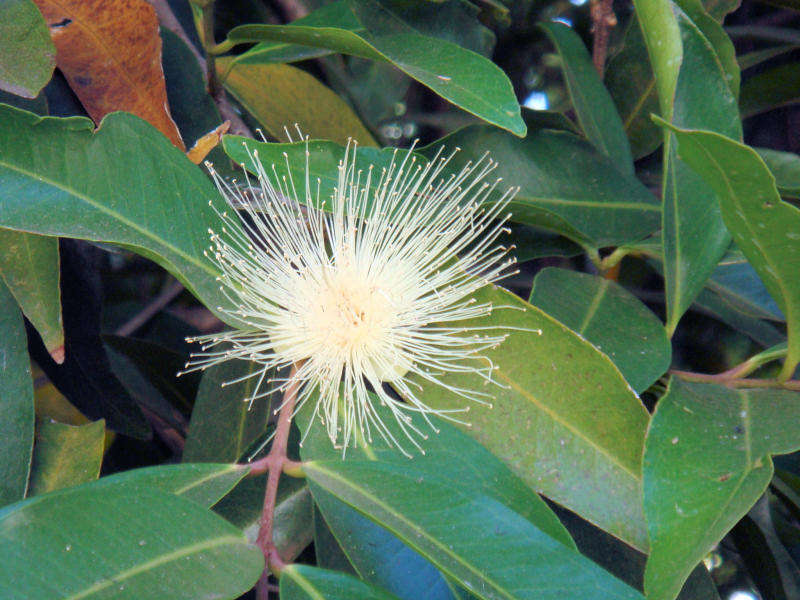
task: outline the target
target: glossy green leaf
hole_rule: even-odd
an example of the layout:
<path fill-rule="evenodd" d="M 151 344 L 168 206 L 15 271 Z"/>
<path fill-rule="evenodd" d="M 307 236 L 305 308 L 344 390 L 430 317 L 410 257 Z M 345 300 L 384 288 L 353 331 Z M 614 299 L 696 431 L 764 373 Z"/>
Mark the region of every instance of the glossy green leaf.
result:
<path fill-rule="evenodd" d="M 436 432 L 418 415 L 412 419 L 419 430 L 428 433 L 428 438 L 420 442 L 426 454 L 416 453 L 410 465 L 418 476 L 440 479 L 451 487 L 484 494 L 508 506 L 552 537 L 573 548 L 574 544 L 566 530 L 542 499 L 523 483 L 506 465 L 453 425 L 432 417 Z M 431 598 L 451 598 L 451 593 L 440 573 L 423 558 L 384 529 L 368 521 L 345 504 L 312 482 L 311 487 L 315 500 L 327 523 L 357 572 L 366 581 L 386 589 L 402 598 L 415 598 L 421 595 Z M 297 421 L 302 430 L 309 432 L 301 449 L 302 460 L 338 460 L 342 451 L 333 447 L 323 427 L 317 422 L 309 423 L 311 406 L 298 413 Z M 345 460 L 368 460 L 405 467 L 410 461 L 395 448 L 376 435 L 370 443 L 360 437 L 357 448 L 349 448 Z M 387 407 L 378 406 L 379 400 L 373 397 L 377 412 L 397 440 L 403 440 L 403 434 Z M 413 574 L 413 583 L 408 580 Z"/>
<path fill-rule="evenodd" d="M 779 192 L 782 196 L 788 196 L 794 198 L 800 198 L 800 156 L 791 152 L 786 152 L 763 148 L 754 148 L 766 164 L 775 178 L 777 187 Z"/>
<path fill-rule="evenodd" d="M 544 30 L 560 54 L 562 70 L 577 118 L 585 135 L 599 151 L 611 159 L 622 173 L 633 176 L 633 161 L 629 144 L 620 116 L 610 96 L 593 65 L 591 58 L 578 34 L 571 28 L 559 22 L 551 22 L 540 25 Z"/>
<path fill-rule="evenodd" d="M 58 363 L 64 361 L 64 338 L 61 305 L 58 238 L 41 236 L 0 228 L 0 274 L 25 315 L 38 331 L 47 349 Z"/>
<path fill-rule="evenodd" d="M 260 398 L 250 406 L 249 397 L 253 394 L 259 379 L 259 375 L 222 387 L 226 383 L 262 371 L 262 367 L 256 363 L 236 360 L 222 363 L 209 368 L 204 374 L 196 397 L 182 459 L 185 462 L 233 462 L 245 459 L 247 450 L 266 432 L 271 398 Z"/>
<path fill-rule="evenodd" d="M 708 201 L 713 192 L 700 177 L 678 158 L 672 136 L 667 133 L 664 155 L 663 218 L 664 277 L 667 300 L 667 331 L 671 335 L 729 245 L 730 237 L 721 216 L 718 203 Z M 693 21 L 676 7 L 673 22 L 678 28 L 682 50 L 679 73 L 674 73 L 674 65 L 660 66 L 653 57 L 662 53 L 668 44 L 653 38 L 658 32 L 645 33 L 657 78 L 674 79 L 673 95 L 660 99 L 663 114 L 680 127 L 699 127 L 721 132 L 734 137 L 741 137 L 741 128 L 734 96 L 727 76 L 712 45 Z"/>
<path fill-rule="evenodd" d="M 36 436 L 29 485 L 28 496 L 37 495 L 88 482 L 98 478 L 103 457 L 105 434 L 105 422 L 101 420 L 78 426 L 69 425 L 50 420 L 41 420 L 37 423 Z"/>
<path fill-rule="evenodd" d="M 58 235 L 117 243 L 133 249 L 168 269 L 212 310 L 228 302 L 219 290 L 216 269 L 202 253 L 208 245 L 208 228 L 218 227 L 219 220 L 208 202 L 222 202 L 208 178 L 152 126 L 128 113 L 112 113 L 105 118 L 95 133 L 92 121 L 82 118 L 42 118 L 13 108 L 0 106 L 0 226 L 48 235 Z"/>
<path fill-rule="evenodd" d="M 648 116 L 652 113 L 658 113 L 659 107 L 656 83 L 641 28 L 634 13 L 626 27 L 621 50 L 609 59 L 606 68 L 604 81 L 620 115 L 623 127 L 628 137 L 633 157 L 638 158 L 651 154 L 662 143 L 663 134 Z"/>
<path fill-rule="evenodd" d="M 505 598 L 558 599 L 567 597 L 594 598 L 642 598 L 638 592 L 615 578 L 581 555 L 538 530 L 528 521 L 495 499 L 449 485 L 446 481 L 418 474 L 409 462 L 404 466 L 373 461 L 338 460 L 306 463 L 305 472 L 310 479 L 372 519 L 391 530 L 472 593 L 483 599 Z"/>
<path fill-rule="evenodd" d="M 430 158 L 442 146 L 461 149 L 450 165 L 457 170 L 469 160 L 475 161 L 488 151 L 498 165 L 494 172 L 505 184 L 521 187 L 508 208 L 514 221 L 549 229 L 588 247 L 612 246 L 644 238 L 658 228 L 660 209 L 654 196 L 635 178 L 624 175 L 615 164 L 582 140 L 567 132 L 544 129 L 532 131 L 522 140 L 486 126 L 469 126 L 424 148 L 419 151 Z"/>
<path fill-rule="evenodd" d="M 800 63 L 792 62 L 772 67 L 747 79 L 743 85 L 740 101 L 740 108 L 743 119 L 800 100 Z"/>
<path fill-rule="evenodd" d="M 0 5 L 0 38 L 3 42 L 0 52 L 0 89 L 29 98 L 34 98 L 50 79 L 54 70 L 56 51 L 50 36 L 49 28 L 33 0 L 4 0 Z"/>
<path fill-rule="evenodd" d="M 97 486 L 113 486 L 119 488 L 125 487 L 133 495 L 141 488 L 146 487 L 181 496 L 206 507 L 211 507 L 221 499 L 240 481 L 247 475 L 248 468 L 234 464 L 168 464 L 151 467 L 147 467 L 126 471 L 103 477 L 92 485 Z"/>
<path fill-rule="evenodd" d="M 738 100 L 740 89 L 740 83 L 741 79 L 740 66 L 736 58 L 734 45 L 718 20 L 708 13 L 704 2 L 700 0 L 675 0 L 678 7 L 686 13 L 690 20 L 694 23 L 711 46 L 723 70 L 725 79 L 734 97 Z"/>
<path fill-rule="evenodd" d="M 26 335 L 21 312 L 6 286 L 0 280 L 0 366 L 0 450 L 0 506 L 22 499 L 26 492 L 34 440 L 34 402 Z"/>
<path fill-rule="evenodd" d="M 774 178 L 765 164 L 754 150 L 736 141 L 712 132 L 680 130 L 675 129 L 680 155 L 707 180 L 716 193 L 722 208 L 722 215 L 738 246 L 755 269 L 786 318 L 788 327 L 789 349 L 781 375 L 784 379 L 790 377 L 800 359 L 800 288 L 796 275 L 800 266 L 800 210 L 781 200 L 776 188 Z"/>
<path fill-rule="evenodd" d="M 87 485 L 38 496 L 0 511 L 0 554 L 5 558 L 0 565 L 0 595 L 6 598 L 35 598 L 39 600 L 74 598 L 103 598 L 136 599 L 162 597 L 192 599 L 209 597 L 234 599 L 249 589 L 258 578 L 263 567 L 263 557 L 259 549 L 248 544 L 241 532 L 220 517 L 191 501 L 144 486 L 133 493 L 126 487 Z"/>
<path fill-rule="evenodd" d="M 535 276 L 530 302 L 558 320 L 590 342 L 612 360 L 636 392 L 643 392 L 668 369 L 671 361 L 671 347 L 662 323 L 641 301 L 615 282 L 588 274 L 558 268 L 546 268 Z"/>
<path fill-rule="evenodd" d="M 269 40 L 315 47 L 369 59 L 389 62 L 452 103 L 489 122 L 521 136 L 525 135 L 526 127 L 520 116 L 520 109 L 509 80 L 498 66 L 482 56 L 448 41 L 423 35 L 394 14 L 389 5 L 377 0 L 362 0 L 350 4 L 358 22 L 364 27 L 364 31 L 326 26 L 296 25 L 247 25 L 236 27 L 228 33 L 228 40 L 233 43 L 260 42 Z"/>
<path fill-rule="evenodd" d="M 423 596 L 428 600 L 453 600 L 454 595 L 442 573 L 429 561 L 379 524 L 374 523 L 350 506 L 319 486 L 311 484 L 314 500 L 320 512 L 319 516 L 331 530 L 331 535 L 357 574 L 368 583 L 379 586 L 393 593 L 403 600 L 414 600 Z M 315 550 L 320 561 L 320 550 L 315 541 Z"/>
<path fill-rule="evenodd" d="M 383 590 L 369 585 L 351 576 L 341 573 L 299 564 L 290 565 L 282 571 L 280 582 L 280 596 L 284 600 L 396 600 L 396 597 Z"/>
<path fill-rule="evenodd" d="M 413 468 L 417 473 L 448 480 L 452 486 L 464 487 L 492 497 L 511 508 L 550 536 L 568 546 L 574 548 L 574 544 L 566 530 L 544 501 L 501 461 L 480 444 L 453 425 L 435 417 L 431 417 L 435 430 L 420 416 L 414 415 L 412 421 L 418 430 L 431 433 L 421 443 L 425 454 L 413 458 Z M 298 423 L 307 435 L 301 450 L 302 460 L 334 460 L 341 457 L 341 450 L 333 447 L 324 428 L 319 422 L 310 423 L 310 405 L 297 416 Z M 346 460 L 356 459 L 378 461 L 384 464 L 408 465 L 408 459 L 398 449 L 376 434 L 370 442 L 359 436 L 358 447 L 347 450 Z M 380 406 L 380 399 L 371 395 L 375 410 L 394 437 L 402 442 L 404 435 L 388 408 Z"/>
<path fill-rule="evenodd" d="M 495 395 L 492 408 L 473 404 L 467 416 L 471 426 L 464 430 L 505 462 L 531 487 L 635 547 L 645 551 L 647 541 L 641 509 L 641 452 L 649 415 L 611 360 L 588 342 L 542 311 L 501 288 L 486 287 L 475 296 L 477 301 L 512 307 L 494 310 L 492 315 L 463 325 L 513 327 L 523 331 L 509 330 L 507 339 L 497 348 L 485 353 L 497 368 L 493 376 L 501 387 L 486 389 Z M 437 408 L 463 408 L 466 401 L 438 386 L 426 385 L 424 391 L 426 402 Z M 443 375 L 444 383 L 483 390 L 483 382 L 477 375 Z"/>
<path fill-rule="evenodd" d="M 681 39 L 681 31 L 671 2 L 664 2 L 660 0 L 634 0 L 635 12 L 638 18 L 654 75 L 654 82 L 662 117 L 668 120 L 672 118 L 679 71 L 685 53 Z"/>
<path fill-rule="evenodd" d="M 769 484 L 773 471 L 770 454 L 791 452 L 800 446 L 795 429 L 784 426 L 800 419 L 800 394 L 783 390 L 732 389 L 708 384 L 689 383 L 673 378 L 667 394 L 658 403 L 646 441 L 644 464 L 644 499 L 651 549 L 645 576 L 645 589 L 649 600 L 670 600 L 675 597 L 689 573 L 706 554 L 751 507 Z"/>
<path fill-rule="evenodd" d="M 522 187 L 508 207 L 513 221 L 552 230 L 588 247 L 601 247 L 640 239 L 658 228 L 660 209 L 655 198 L 640 182 L 617 171 L 613 163 L 580 138 L 567 132 L 544 129 L 532 132 L 523 140 L 491 127 L 478 125 L 465 128 L 419 150 L 415 160 L 431 158 L 444 146 L 445 152 L 459 148 L 443 176 L 459 170 L 469 161 L 476 161 L 488 151 L 498 165 L 492 174 L 503 179 L 497 190 L 504 191 L 513 184 Z M 306 167 L 306 143 L 284 144 L 261 143 L 238 136 L 223 137 L 223 147 L 232 159 L 252 169 L 249 151 L 257 150 L 259 159 L 266 165 L 283 165 L 288 160 L 293 172 Z M 312 197 L 316 197 L 318 182 L 320 199 L 329 198 L 338 180 L 338 163 L 344 155 L 344 148 L 330 142 L 316 141 L 310 143 L 309 173 L 312 184 Z M 366 170 L 371 164 L 377 171 L 391 162 L 395 149 L 359 148 L 356 157 L 357 169 Z M 304 182 L 295 181 L 302 198 Z M 571 160 L 565 163 L 559 156 L 570 155 Z M 373 177 L 372 185 L 377 186 L 377 179 Z"/>
<path fill-rule="evenodd" d="M 285 64 L 260 64 L 250 61 L 246 63 L 232 64 L 232 59 L 220 59 L 217 64 L 220 75 L 224 75 L 224 86 L 273 138 L 288 142 L 285 127 L 295 139 L 299 138 L 295 125 L 299 127 L 303 135 L 344 144 L 351 137 L 364 146 L 377 146 L 373 137 L 347 103 L 329 88 L 305 71 Z M 264 94 L 264 89 L 270 89 L 270 94 Z"/>

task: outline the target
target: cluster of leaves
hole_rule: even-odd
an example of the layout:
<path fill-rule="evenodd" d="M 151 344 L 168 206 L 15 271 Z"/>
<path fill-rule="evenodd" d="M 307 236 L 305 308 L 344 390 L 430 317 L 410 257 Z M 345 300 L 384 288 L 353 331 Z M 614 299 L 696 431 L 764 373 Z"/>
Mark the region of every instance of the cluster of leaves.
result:
<path fill-rule="evenodd" d="M 524 310 L 496 311 L 492 321 L 519 328 L 490 355 L 503 387 L 493 408 L 472 407 L 469 429 L 439 422 L 422 455 L 409 460 L 377 441 L 341 457 L 318 426 L 290 449 L 303 463 L 304 478 L 281 480 L 273 540 L 289 565 L 280 576 L 282 599 L 627 598 L 714 600 L 727 581 L 709 551 L 743 566 L 737 572 L 766 599 L 800 595 L 800 471 L 793 453 L 800 448 L 800 382 L 793 378 L 800 358 L 800 158 L 792 153 L 744 145 L 742 120 L 798 98 L 795 36 L 780 28 L 740 29 L 739 35 L 764 37 L 761 47 L 739 55 L 721 22 L 736 6 L 723 0 L 635 0 L 601 79 L 577 30 L 545 19 L 565 11 L 558 3 L 543 7 L 536 31 L 519 24 L 533 17 L 530 8 L 463 1 L 340 0 L 320 6 L 287 25 L 250 23 L 279 21 L 262 2 L 155 2 L 82 0 L 7 0 L 0 5 L 0 407 L 0 595 L 5 598 L 237 598 L 255 585 L 265 565 L 255 540 L 266 481 L 241 464 L 272 430 L 270 403 L 242 404 L 248 381 L 220 388 L 258 367 L 243 362 L 218 366 L 199 376 L 175 380 L 188 352 L 183 337 L 218 326 L 226 319 L 214 265 L 203 256 L 221 199 L 199 163 L 208 155 L 222 173 L 233 177 L 254 146 L 265 163 L 287 160 L 294 170 L 306 169 L 305 145 L 290 143 L 285 126 L 295 123 L 311 138 L 310 176 L 330 192 L 347 138 L 360 140 L 359 162 L 381 166 L 392 152 L 378 149 L 425 122 L 434 135 L 415 151 L 423 162 L 443 146 L 460 148 L 452 169 L 491 151 L 501 177 L 520 188 L 512 204 L 513 240 L 523 270 L 506 287 L 479 291 L 479 299 Z M 520 108 L 513 83 L 492 60 L 522 38 L 545 44 L 560 72 L 562 112 Z M 259 126 L 273 142 L 220 134 L 228 93 L 240 107 L 239 132 Z M 457 402 L 443 390 L 430 389 L 424 400 L 439 409 Z M 417 119 L 396 120 L 408 103 L 420 110 Z M 705 367 L 723 371 L 713 376 L 669 369 Z M 743 68 L 760 70 L 739 85 Z M 788 454 L 776 471 L 771 456 Z M 589 11 L 569 9 L 578 23 Z M 305 7 L 286 1 L 284 12 Z"/>

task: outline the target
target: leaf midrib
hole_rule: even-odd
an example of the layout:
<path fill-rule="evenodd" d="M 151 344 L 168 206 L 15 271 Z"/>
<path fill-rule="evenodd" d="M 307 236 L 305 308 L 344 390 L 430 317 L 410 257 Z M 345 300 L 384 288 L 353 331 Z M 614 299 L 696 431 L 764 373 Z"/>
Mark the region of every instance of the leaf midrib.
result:
<path fill-rule="evenodd" d="M 175 551 L 166 553 L 133 567 L 120 571 L 104 580 L 64 598 L 64 600 L 79 600 L 118 584 L 148 570 L 206 550 L 226 545 L 243 545 L 243 540 L 236 536 L 229 535 L 202 541 L 188 546 Z"/>
<path fill-rule="evenodd" d="M 112 217 L 148 239 L 153 241 L 182 258 L 187 262 L 215 277 L 219 274 L 205 261 L 200 260 L 161 238 L 155 235 L 134 222 L 128 219 L 118 212 L 92 200 L 89 196 L 83 194 L 72 188 L 55 181 L 48 177 L 29 171 L 9 162 L 0 160 L 0 165 L 25 176 L 35 181 L 45 183 L 82 201 L 102 213 Z M 110 239 L 105 240 L 98 236 L 95 240 L 100 241 L 118 242 L 126 245 L 130 242 Z M 134 241 L 131 245 L 139 245 Z"/>

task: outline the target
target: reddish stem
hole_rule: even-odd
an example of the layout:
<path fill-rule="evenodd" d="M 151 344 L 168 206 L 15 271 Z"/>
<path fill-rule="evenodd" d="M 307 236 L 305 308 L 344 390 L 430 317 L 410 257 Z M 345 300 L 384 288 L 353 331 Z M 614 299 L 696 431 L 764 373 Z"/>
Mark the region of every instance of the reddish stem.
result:
<path fill-rule="evenodd" d="M 277 426 L 270 451 L 267 456 L 252 465 L 257 469 L 269 472 L 257 540 L 257 544 L 262 551 L 266 562 L 264 571 L 256 587 L 256 596 L 258 600 L 268 600 L 270 586 L 268 579 L 270 571 L 278 575 L 285 565 L 274 543 L 273 534 L 274 516 L 279 480 L 285 466 L 296 465 L 295 461 L 289 461 L 286 451 L 292 418 L 296 402 L 299 385 L 294 379 L 299 366 L 294 365 L 290 373 L 288 386 L 284 394 L 283 403 L 279 413 Z"/>
<path fill-rule="evenodd" d="M 590 11 L 592 22 L 592 29 L 594 38 L 592 55 L 594 67 L 602 79 L 604 70 L 609 44 L 610 29 L 617 24 L 617 20 L 613 10 L 613 0 L 592 0 Z"/>

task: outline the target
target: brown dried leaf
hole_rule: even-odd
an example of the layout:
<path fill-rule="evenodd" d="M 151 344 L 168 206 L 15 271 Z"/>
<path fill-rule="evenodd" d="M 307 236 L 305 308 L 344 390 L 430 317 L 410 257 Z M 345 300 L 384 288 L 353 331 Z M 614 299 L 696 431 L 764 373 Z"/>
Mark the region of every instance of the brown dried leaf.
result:
<path fill-rule="evenodd" d="M 57 50 L 56 63 L 92 119 L 98 124 L 107 113 L 120 110 L 130 112 L 146 120 L 157 128 L 179 148 L 186 149 L 169 111 L 161 59 L 161 44 L 156 13 L 152 6 L 143 0 L 118 0 L 112 3 L 105 0 L 35 0 L 50 28 L 50 33 Z"/>
<path fill-rule="evenodd" d="M 189 160 L 198 165 L 208 154 L 212 150 L 220 143 L 223 134 L 227 133 L 230 127 L 230 121 L 225 121 L 219 126 L 207 133 L 197 140 L 190 150 L 186 154 Z"/>

